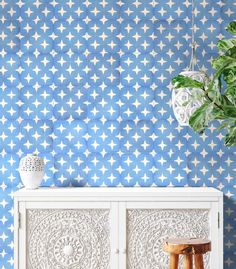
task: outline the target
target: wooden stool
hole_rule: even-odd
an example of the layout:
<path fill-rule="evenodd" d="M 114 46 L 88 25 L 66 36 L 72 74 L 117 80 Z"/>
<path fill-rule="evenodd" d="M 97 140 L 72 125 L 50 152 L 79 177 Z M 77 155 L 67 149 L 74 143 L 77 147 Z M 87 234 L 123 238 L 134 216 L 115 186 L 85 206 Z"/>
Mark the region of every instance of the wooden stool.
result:
<path fill-rule="evenodd" d="M 206 252 L 211 251 L 211 243 L 209 240 L 192 238 L 177 238 L 175 239 L 167 239 L 165 243 L 164 244 L 164 251 L 170 253 L 170 262 L 169 269 L 178 269 L 179 256 L 180 254 L 184 255 L 184 263 L 185 269 L 193 269 L 193 255 L 194 257 L 195 268 L 198 269 L 204 269 L 203 256 L 203 254 L 208 253 Z"/>

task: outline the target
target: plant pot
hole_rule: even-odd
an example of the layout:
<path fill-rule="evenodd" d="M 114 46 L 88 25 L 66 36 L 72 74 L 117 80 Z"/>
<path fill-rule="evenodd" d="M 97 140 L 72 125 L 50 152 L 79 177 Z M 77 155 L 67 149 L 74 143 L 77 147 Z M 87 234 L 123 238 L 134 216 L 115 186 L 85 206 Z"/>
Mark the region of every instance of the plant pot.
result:
<path fill-rule="evenodd" d="M 43 158 L 41 158 L 36 155 L 28 155 L 20 160 L 19 171 L 21 178 L 22 182 L 26 189 L 34 189 L 39 187 L 44 175 L 44 165 Z"/>

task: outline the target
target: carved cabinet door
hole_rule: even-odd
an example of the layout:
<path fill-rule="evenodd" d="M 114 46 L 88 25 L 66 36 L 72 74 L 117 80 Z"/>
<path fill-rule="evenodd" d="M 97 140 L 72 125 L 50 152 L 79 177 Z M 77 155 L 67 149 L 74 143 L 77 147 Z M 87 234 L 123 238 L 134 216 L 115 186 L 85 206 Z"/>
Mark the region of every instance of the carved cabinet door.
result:
<path fill-rule="evenodd" d="M 128 202 L 123 204 L 123 217 L 120 221 L 122 222 L 126 221 L 126 225 L 119 225 L 126 228 L 121 235 L 123 237 L 120 242 L 126 242 L 126 256 L 121 257 L 120 264 L 124 265 L 119 268 L 136 269 L 168 269 L 169 257 L 166 253 L 164 253 L 162 248 L 164 240 L 171 237 L 210 238 L 213 244 L 211 255 L 205 255 L 205 269 L 216 269 L 220 268 L 217 259 L 211 258 L 217 255 L 218 250 L 217 247 L 218 244 L 217 239 L 217 210 L 214 210 L 214 206 L 213 203 L 203 202 L 196 203 L 170 202 Z M 210 232 L 210 226 L 212 229 L 216 236 L 212 235 Z M 182 265 L 182 257 L 180 262 Z M 180 268 L 183 268 L 181 264 Z"/>
<path fill-rule="evenodd" d="M 118 240 L 117 219 L 117 203 L 102 202 L 31 202 L 20 203 L 20 210 L 22 217 L 22 223 L 19 232 L 19 269 L 114 269 L 118 269 L 118 259 L 116 252 Z"/>

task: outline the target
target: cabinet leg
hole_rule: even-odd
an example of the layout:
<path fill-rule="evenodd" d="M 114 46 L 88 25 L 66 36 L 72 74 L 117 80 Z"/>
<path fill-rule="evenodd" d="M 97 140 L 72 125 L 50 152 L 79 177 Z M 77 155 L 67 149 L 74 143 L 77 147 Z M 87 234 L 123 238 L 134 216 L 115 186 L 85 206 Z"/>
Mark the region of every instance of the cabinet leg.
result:
<path fill-rule="evenodd" d="M 170 264 L 169 269 L 178 269 L 178 267 L 179 255 L 175 254 L 171 254 L 170 257 Z"/>
<path fill-rule="evenodd" d="M 202 254 L 198 254 L 194 256 L 195 264 L 196 269 L 204 269 L 203 256 Z"/>
<path fill-rule="evenodd" d="M 185 267 L 183 268 L 188 269 L 193 269 L 193 262 L 192 255 L 185 255 L 184 259 L 184 263 Z"/>

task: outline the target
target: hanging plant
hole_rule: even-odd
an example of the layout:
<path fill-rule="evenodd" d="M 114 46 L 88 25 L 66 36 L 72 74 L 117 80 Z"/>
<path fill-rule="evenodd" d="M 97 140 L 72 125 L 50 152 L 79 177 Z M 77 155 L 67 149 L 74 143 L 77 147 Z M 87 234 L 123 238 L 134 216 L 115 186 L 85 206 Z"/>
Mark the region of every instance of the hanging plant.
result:
<path fill-rule="evenodd" d="M 191 102 L 200 102 L 201 106 L 194 111 L 192 113 L 189 119 L 189 124 L 192 129 L 200 134 L 202 134 L 211 121 L 220 119 L 221 123 L 219 130 L 226 129 L 227 133 L 225 137 L 225 146 L 236 146 L 236 38 L 231 38 L 218 41 L 217 46 L 221 54 L 217 58 L 213 60 L 212 65 L 215 70 L 213 77 L 207 81 L 199 81 L 183 75 L 181 74 L 172 79 L 174 89 L 189 88 L 197 88 L 201 90 L 184 103 L 186 107 Z M 236 21 L 232 21 L 227 27 L 226 29 L 231 35 L 236 35 Z"/>

